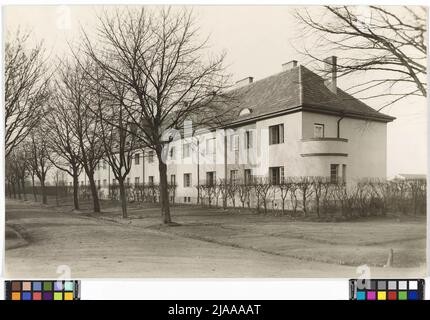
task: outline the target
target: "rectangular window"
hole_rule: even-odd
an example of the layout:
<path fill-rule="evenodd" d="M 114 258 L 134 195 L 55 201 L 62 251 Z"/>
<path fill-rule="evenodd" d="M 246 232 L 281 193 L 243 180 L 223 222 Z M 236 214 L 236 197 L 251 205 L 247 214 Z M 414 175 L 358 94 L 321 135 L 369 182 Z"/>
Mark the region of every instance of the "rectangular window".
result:
<path fill-rule="evenodd" d="M 127 177 L 126 184 L 129 185 L 130 185 L 130 179 L 131 178 Z"/>
<path fill-rule="evenodd" d="M 152 150 L 148 152 L 148 163 L 153 163 L 154 161 L 154 150 L 153 152 Z"/>
<path fill-rule="evenodd" d="M 320 124 L 316 123 L 314 125 L 314 138 L 324 138 L 324 124 Z"/>
<path fill-rule="evenodd" d="M 191 173 L 185 173 L 184 176 L 184 187 L 191 187 Z"/>
<path fill-rule="evenodd" d="M 346 183 L 347 175 L 346 177 L 347 171 L 346 164 L 343 164 L 342 167 L 342 179 L 343 183 Z"/>
<path fill-rule="evenodd" d="M 136 153 L 134 157 L 135 159 L 135 165 L 139 165 L 140 163 L 140 155 L 138 152 L 137 155 Z"/>
<path fill-rule="evenodd" d="M 235 170 L 231 170 L 230 173 L 230 182 L 231 184 L 235 184 L 237 181 L 237 172 L 239 171 Z"/>
<path fill-rule="evenodd" d="M 235 134 L 231 136 L 231 151 L 238 151 L 239 149 L 239 135 Z"/>
<path fill-rule="evenodd" d="M 209 185 L 214 185 L 216 182 L 216 172 L 214 171 L 210 171 L 212 172 L 207 172 L 206 175 L 206 183 Z"/>
<path fill-rule="evenodd" d="M 134 183 L 135 185 L 139 185 L 140 183 L 140 177 L 135 177 L 135 182 Z"/>
<path fill-rule="evenodd" d="M 97 187 L 100 188 L 100 180 L 97 180 Z"/>
<path fill-rule="evenodd" d="M 206 154 L 211 155 L 211 154 L 215 154 L 215 138 L 211 138 L 206 140 Z"/>
<path fill-rule="evenodd" d="M 106 162 L 107 161 L 103 160 L 103 169 L 106 169 Z"/>
<path fill-rule="evenodd" d="M 107 179 L 103 179 L 103 186 L 106 187 L 107 185 Z"/>
<path fill-rule="evenodd" d="M 171 175 L 170 178 L 170 182 L 171 186 L 175 186 L 176 184 L 176 175 Z"/>
<path fill-rule="evenodd" d="M 276 185 L 278 185 L 283 181 L 284 177 L 284 167 L 270 167 L 269 169 L 269 173 L 270 183 Z"/>
<path fill-rule="evenodd" d="M 155 184 L 154 183 L 154 176 L 148 176 L 148 183 L 151 185 Z"/>
<path fill-rule="evenodd" d="M 81 181 L 81 186 L 84 186 L 84 181 Z"/>
<path fill-rule="evenodd" d="M 100 162 L 101 161 L 97 162 L 97 170 L 100 170 Z"/>
<path fill-rule="evenodd" d="M 330 182 L 332 183 L 336 183 L 338 182 L 339 174 L 339 164 L 331 164 L 330 167 Z"/>
<path fill-rule="evenodd" d="M 112 184 L 115 185 L 116 185 L 116 179 L 112 179 Z"/>
<path fill-rule="evenodd" d="M 184 203 L 188 202 L 187 201 L 187 197 L 184 197 Z"/>
<path fill-rule="evenodd" d="M 245 169 L 244 172 L 244 176 L 245 184 L 247 184 L 251 183 L 252 179 L 252 173 L 251 169 Z"/>
<path fill-rule="evenodd" d="M 253 144 L 253 138 L 252 131 L 246 131 L 245 134 L 245 148 L 248 149 L 252 148 Z"/>
<path fill-rule="evenodd" d="M 282 124 L 277 124 L 279 125 L 269 126 L 269 143 L 270 145 L 275 144 L 279 144 L 284 142 L 284 125 Z"/>
<path fill-rule="evenodd" d="M 190 143 L 185 143 L 187 144 L 183 144 L 183 158 L 187 158 L 190 157 Z"/>

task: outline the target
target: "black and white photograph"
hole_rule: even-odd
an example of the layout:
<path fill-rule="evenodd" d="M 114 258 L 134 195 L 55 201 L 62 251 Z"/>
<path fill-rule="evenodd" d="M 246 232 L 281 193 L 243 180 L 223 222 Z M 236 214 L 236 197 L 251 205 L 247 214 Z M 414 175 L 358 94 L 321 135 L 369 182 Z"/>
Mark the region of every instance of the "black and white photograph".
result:
<path fill-rule="evenodd" d="M 57 5 L 8 5 L 3 8 L 4 176 L 5 232 L 4 275 L 9 278 L 55 278 L 61 273 L 77 278 L 355 278 L 363 274 L 381 278 L 418 277 L 427 275 L 427 188 L 427 6 L 341 5 L 106 5 Z"/>

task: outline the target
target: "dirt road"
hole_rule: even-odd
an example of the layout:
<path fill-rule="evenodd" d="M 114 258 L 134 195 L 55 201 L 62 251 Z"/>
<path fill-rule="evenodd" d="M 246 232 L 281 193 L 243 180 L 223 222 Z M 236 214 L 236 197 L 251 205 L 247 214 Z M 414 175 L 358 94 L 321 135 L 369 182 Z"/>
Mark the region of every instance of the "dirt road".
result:
<path fill-rule="evenodd" d="M 24 246 L 12 246 L 5 253 L 5 276 L 9 278 L 57 278 L 57 267 L 64 265 L 70 267 L 72 278 L 91 278 L 124 277 L 128 278 L 165 277 L 341 277 L 357 277 L 356 268 L 324 263 L 305 261 L 194 239 L 159 231 L 131 226 L 84 216 L 74 213 L 65 213 L 33 203 L 8 201 L 6 205 L 6 226 L 21 233 L 27 242 Z M 396 276 L 417 275 L 422 270 L 414 269 L 392 269 L 389 275 Z M 373 275 L 387 274 L 387 269 L 372 268 Z M 6 239 L 6 243 L 13 240 Z"/>

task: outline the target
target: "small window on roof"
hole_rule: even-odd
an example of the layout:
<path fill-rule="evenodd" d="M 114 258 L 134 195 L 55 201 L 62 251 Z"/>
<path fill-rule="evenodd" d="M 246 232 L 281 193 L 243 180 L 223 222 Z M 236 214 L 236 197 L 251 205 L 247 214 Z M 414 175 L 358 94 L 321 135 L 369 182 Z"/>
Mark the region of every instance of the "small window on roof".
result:
<path fill-rule="evenodd" d="M 251 110 L 248 108 L 244 108 L 240 111 L 239 116 L 247 115 L 251 113 Z"/>

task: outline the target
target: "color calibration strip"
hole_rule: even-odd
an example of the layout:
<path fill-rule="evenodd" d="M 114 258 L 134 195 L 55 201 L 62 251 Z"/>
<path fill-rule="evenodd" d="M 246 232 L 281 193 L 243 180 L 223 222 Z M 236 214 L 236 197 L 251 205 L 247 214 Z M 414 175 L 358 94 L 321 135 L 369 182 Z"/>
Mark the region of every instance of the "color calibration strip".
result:
<path fill-rule="evenodd" d="M 424 285 L 425 283 L 423 279 L 404 279 L 400 280 L 396 279 L 350 279 L 350 300 L 424 300 Z"/>
<path fill-rule="evenodd" d="M 56 281 L 22 280 L 5 281 L 5 296 L 6 300 L 80 300 L 80 281 L 76 280 Z"/>

